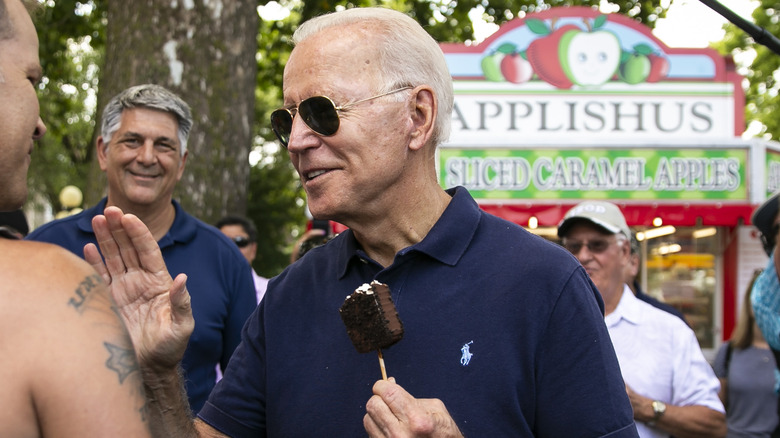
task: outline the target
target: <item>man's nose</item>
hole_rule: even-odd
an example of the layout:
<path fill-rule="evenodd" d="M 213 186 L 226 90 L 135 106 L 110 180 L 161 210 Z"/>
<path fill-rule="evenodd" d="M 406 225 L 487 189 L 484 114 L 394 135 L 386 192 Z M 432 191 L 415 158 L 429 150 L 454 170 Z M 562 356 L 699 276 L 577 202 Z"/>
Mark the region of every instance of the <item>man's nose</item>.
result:
<path fill-rule="evenodd" d="M 37 121 L 35 129 L 33 133 L 33 140 L 37 141 L 38 140 L 39 140 L 44 136 L 47 131 L 45 124 L 40 117 L 39 117 Z"/>
<path fill-rule="evenodd" d="M 150 163 L 154 162 L 156 158 L 154 146 L 154 141 L 150 139 L 145 141 L 138 151 L 137 160 L 144 163 Z"/>
<path fill-rule="evenodd" d="M 578 250 L 574 254 L 576 258 L 582 262 L 584 260 L 588 260 L 592 257 L 593 253 L 589 250 L 588 245 L 583 243 Z"/>
<path fill-rule="evenodd" d="M 287 148 L 289 152 L 298 153 L 306 149 L 314 147 L 319 143 L 319 136 L 304 122 L 302 117 L 297 115 L 293 119 Z"/>

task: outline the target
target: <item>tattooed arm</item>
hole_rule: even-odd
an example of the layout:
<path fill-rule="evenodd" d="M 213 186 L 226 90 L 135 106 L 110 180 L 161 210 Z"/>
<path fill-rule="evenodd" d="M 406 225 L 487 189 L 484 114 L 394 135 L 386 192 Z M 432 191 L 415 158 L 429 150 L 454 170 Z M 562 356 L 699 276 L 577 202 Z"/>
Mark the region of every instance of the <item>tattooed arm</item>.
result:
<path fill-rule="evenodd" d="M 85 257 L 102 276 L 109 286 L 119 311 L 129 330 L 142 371 L 145 389 L 149 402 L 149 416 L 155 436 L 171 437 L 225 437 L 217 431 L 199 420 L 193 422 L 179 371 L 179 364 L 194 326 L 189 297 L 185 286 L 186 278 L 183 274 L 172 279 L 166 267 L 158 245 L 145 225 L 135 215 L 125 215 L 116 207 L 105 208 L 104 215 L 95 216 L 92 223 L 104 260 L 100 256 L 95 246 L 90 244 L 85 247 Z"/>
<path fill-rule="evenodd" d="M 0 379 L 3 389 L 0 393 L 0 423 L 4 436 L 31 437 L 117 436 L 150 437 L 144 393 L 140 373 L 128 334 L 111 300 L 104 282 L 87 263 L 63 249 L 48 244 L 0 239 Z"/>

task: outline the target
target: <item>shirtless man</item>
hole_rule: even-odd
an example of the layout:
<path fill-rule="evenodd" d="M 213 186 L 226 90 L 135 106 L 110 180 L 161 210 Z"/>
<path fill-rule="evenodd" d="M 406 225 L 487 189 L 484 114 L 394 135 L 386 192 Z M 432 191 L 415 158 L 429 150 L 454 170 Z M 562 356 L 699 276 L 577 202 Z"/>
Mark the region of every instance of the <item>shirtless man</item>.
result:
<path fill-rule="evenodd" d="M 116 313 L 105 282 L 87 263 L 69 252 L 53 245 L 11 239 L 0 235 L 0 382 L 0 422 L 3 436 L 24 437 L 58 437 L 101 436 L 150 437 L 143 386 L 130 339 L 123 324 Z M 31 19 L 21 0 L 0 0 L 0 147 L 0 211 L 15 210 L 24 203 L 27 193 L 26 177 L 34 141 L 42 137 L 47 130 L 40 118 L 35 86 L 42 75 L 38 54 L 38 38 Z"/>

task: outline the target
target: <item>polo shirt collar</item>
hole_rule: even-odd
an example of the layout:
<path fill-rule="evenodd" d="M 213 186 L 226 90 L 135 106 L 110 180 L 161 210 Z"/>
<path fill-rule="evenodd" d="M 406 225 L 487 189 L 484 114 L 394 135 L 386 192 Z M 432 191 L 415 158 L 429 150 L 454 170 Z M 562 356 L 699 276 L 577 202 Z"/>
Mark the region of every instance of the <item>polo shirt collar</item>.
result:
<path fill-rule="evenodd" d="M 88 234 L 93 234 L 93 230 L 91 222 L 93 217 L 103 212 L 105 208 L 107 201 L 107 197 L 105 197 L 99 201 L 97 205 L 84 211 L 84 213 L 79 216 L 76 222 L 79 230 Z"/>
<path fill-rule="evenodd" d="M 191 241 L 195 238 L 197 230 L 197 222 L 195 218 L 185 212 L 178 202 L 172 199 L 172 203 L 175 209 L 175 218 L 169 230 L 158 243 L 161 248 L 177 243 L 178 244 L 186 243 Z"/>
<path fill-rule="evenodd" d="M 462 187 L 456 187 L 445 191 L 453 198 L 441 216 L 426 236 L 418 243 L 403 249 L 396 254 L 396 259 L 412 252 L 419 252 L 450 266 L 456 265 L 469 246 L 476 232 L 480 220 L 481 214 L 479 207 L 466 189 Z M 359 244 L 350 230 L 346 230 L 340 243 L 342 246 L 339 251 L 339 265 L 342 266 L 341 276 L 345 276 L 351 263 L 360 263 L 366 256 Z"/>
<path fill-rule="evenodd" d="M 169 230 L 158 243 L 161 248 L 178 243 L 185 243 L 190 241 L 196 236 L 197 226 L 196 220 L 185 212 L 176 200 L 172 200 L 175 210 L 175 218 L 173 224 Z M 88 233 L 93 233 L 92 224 L 92 218 L 105 210 L 107 202 L 107 197 L 104 197 L 99 203 L 85 212 L 77 221 L 77 227 L 82 231 Z"/>
<path fill-rule="evenodd" d="M 610 327 L 618 323 L 621 319 L 635 325 L 640 323 L 642 311 L 641 307 L 642 303 L 633 293 L 628 285 L 624 284 L 623 293 L 616 309 L 610 314 L 605 317 L 606 324 Z"/>

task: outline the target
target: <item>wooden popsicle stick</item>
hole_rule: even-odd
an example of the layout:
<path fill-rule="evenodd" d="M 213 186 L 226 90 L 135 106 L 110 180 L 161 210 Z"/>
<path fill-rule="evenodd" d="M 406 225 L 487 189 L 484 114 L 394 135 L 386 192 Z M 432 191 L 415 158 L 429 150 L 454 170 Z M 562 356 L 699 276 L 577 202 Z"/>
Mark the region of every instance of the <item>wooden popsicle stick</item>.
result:
<path fill-rule="evenodd" d="M 383 380 L 387 380 L 387 375 L 385 366 L 383 356 L 381 349 L 377 349 L 378 356 L 380 364 L 381 371 L 383 379 Z"/>

